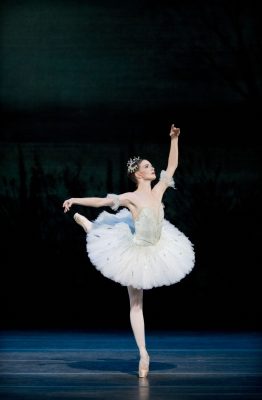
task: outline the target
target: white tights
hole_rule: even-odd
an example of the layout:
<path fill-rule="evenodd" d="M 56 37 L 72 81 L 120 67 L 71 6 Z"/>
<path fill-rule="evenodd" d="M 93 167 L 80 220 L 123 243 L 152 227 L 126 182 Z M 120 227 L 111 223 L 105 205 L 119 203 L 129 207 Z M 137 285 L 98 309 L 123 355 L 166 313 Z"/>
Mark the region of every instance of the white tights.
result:
<path fill-rule="evenodd" d="M 128 286 L 128 291 L 130 303 L 130 320 L 135 339 L 141 355 L 142 357 L 146 353 L 145 332 L 143 312 L 143 289 L 136 289 L 131 286 Z"/>
<path fill-rule="evenodd" d="M 131 287 L 133 286 L 128 286 L 128 291 L 130 303 L 130 319 L 131 325 L 135 339 L 137 345 L 141 356 L 147 356 L 146 346 L 145 339 L 145 332 L 143 312 L 143 289 L 138 289 Z M 75 214 L 74 218 L 77 223 L 82 226 L 84 230 L 88 233 L 92 228 L 92 222 L 85 217 L 79 214 Z"/>

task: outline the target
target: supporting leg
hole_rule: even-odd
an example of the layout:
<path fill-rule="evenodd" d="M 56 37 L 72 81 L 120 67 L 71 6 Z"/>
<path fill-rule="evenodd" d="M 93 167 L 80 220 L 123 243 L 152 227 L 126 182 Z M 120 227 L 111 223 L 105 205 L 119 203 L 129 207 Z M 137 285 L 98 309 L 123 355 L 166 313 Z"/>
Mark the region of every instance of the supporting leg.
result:
<path fill-rule="evenodd" d="M 135 339 L 140 352 L 139 373 L 139 377 L 146 377 L 148 372 L 149 366 L 149 357 L 146 349 L 145 336 L 145 332 L 143 312 L 143 289 L 136 289 L 129 285 L 128 290 L 130 305 L 130 320 Z"/>

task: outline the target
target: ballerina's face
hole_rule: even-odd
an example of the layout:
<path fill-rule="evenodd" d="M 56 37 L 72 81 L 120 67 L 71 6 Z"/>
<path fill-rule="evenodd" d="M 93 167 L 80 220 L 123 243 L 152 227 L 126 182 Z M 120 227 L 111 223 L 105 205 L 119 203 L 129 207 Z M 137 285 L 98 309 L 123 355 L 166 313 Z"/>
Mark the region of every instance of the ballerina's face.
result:
<path fill-rule="evenodd" d="M 147 160 L 142 160 L 143 161 L 139 164 L 139 168 L 138 171 L 140 176 L 144 179 L 153 181 L 156 177 L 155 170 L 151 163 Z"/>

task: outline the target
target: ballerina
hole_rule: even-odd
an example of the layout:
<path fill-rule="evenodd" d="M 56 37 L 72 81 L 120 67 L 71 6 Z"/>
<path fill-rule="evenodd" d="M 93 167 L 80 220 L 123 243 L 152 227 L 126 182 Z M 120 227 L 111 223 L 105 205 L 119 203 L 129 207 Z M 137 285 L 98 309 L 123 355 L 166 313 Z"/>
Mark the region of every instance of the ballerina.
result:
<path fill-rule="evenodd" d="M 195 259 L 194 246 L 186 235 L 164 218 L 164 206 L 161 199 L 168 187 L 175 188 L 173 176 L 178 165 L 178 140 L 181 130 L 173 124 L 170 130 L 171 141 L 167 169 L 161 171 L 160 178 L 152 189 L 151 184 L 156 178 L 155 168 L 148 160 L 138 157 L 131 158 L 127 163 L 127 175 L 136 185 L 136 190 L 117 195 L 109 192 L 106 197 L 71 198 L 64 201 L 63 205 L 65 213 L 69 211 L 72 205 L 77 205 L 93 207 L 111 207 L 112 211 L 117 211 L 119 207 L 124 207 L 115 214 L 104 211 L 92 222 L 79 213 L 74 213 L 74 220 L 86 231 L 87 249 L 88 255 L 93 265 L 106 277 L 127 287 L 130 301 L 130 320 L 135 339 L 140 355 L 138 370 L 138 377 L 143 378 L 148 375 L 150 358 L 146 348 L 143 308 L 143 290 L 176 283 L 186 276 L 194 267 Z"/>

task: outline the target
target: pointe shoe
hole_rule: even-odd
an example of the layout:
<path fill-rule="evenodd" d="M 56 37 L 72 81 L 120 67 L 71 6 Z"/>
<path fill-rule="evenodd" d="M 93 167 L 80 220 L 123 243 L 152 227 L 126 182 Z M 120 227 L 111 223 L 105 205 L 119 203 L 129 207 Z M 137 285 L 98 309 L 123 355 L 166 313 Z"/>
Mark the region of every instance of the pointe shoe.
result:
<path fill-rule="evenodd" d="M 88 221 L 85 217 L 78 213 L 75 213 L 73 217 L 76 223 L 78 223 L 85 231 L 86 233 L 87 231 L 87 221 Z"/>
<path fill-rule="evenodd" d="M 147 377 L 149 370 L 149 365 L 150 357 L 147 355 L 141 357 L 139 363 L 139 370 L 138 372 L 139 378 L 143 378 Z"/>

